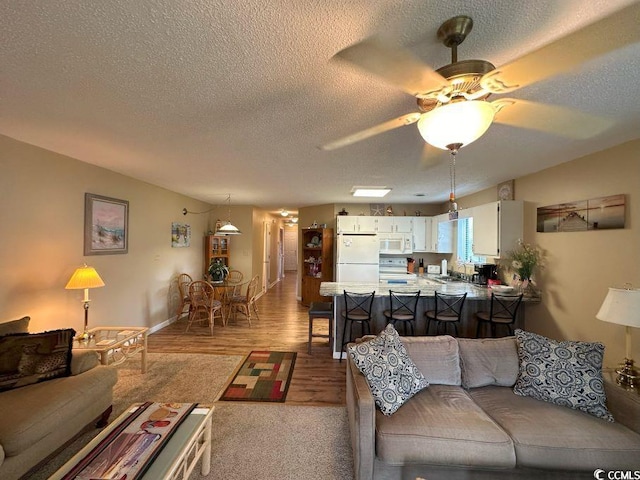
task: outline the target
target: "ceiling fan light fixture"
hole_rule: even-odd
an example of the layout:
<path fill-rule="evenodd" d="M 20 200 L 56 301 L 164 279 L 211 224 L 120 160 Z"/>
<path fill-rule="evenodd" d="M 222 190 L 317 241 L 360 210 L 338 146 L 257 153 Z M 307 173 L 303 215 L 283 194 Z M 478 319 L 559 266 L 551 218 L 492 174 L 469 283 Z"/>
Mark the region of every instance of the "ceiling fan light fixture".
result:
<path fill-rule="evenodd" d="M 488 102 L 476 100 L 477 101 L 459 101 L 440 106 L 422 115 L 417 124 L 420 134 L 427 143 L 443 150 L 450 150 L 449 145 L 458 144 L 465 146 L 480 138 L 487 130 L 494 119 L 495 111 L 492 105 Z"/>

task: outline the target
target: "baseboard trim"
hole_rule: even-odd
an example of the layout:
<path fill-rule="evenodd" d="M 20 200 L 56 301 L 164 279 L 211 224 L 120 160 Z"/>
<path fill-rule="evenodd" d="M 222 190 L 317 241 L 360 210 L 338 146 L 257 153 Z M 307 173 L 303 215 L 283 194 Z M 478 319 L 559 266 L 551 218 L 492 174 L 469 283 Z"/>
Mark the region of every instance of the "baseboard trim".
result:
<path fill-rule="evenodd" d="M 168 326 L 177 321 L 177 316 L 174 316 L 164 321 L 149 328 L 149 330 L 148 334 L 151 334 L 156 332 L 167 326 Z"/>

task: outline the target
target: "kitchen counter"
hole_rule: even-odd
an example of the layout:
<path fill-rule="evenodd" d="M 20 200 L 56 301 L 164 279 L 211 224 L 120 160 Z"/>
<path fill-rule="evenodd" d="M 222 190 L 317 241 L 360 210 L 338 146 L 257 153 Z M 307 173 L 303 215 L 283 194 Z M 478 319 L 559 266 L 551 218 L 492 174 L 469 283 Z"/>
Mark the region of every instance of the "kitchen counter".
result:
<path fill-rule="evenodd" d="M 492 290 L 486 286 L 456 280 L 451 277 L 442 277 L 438 275 L 423 275 L 403 283 L 393 283 L 384 281 L 373 283 L 347 282 L 322 282 L 320 286 L 320 295 L 333 297 L 342 295 L 344 291 L 359 293 L 376 292 L 376 297 L 389 295 L 389 291 L 400 292 L 414 292 L 420 290 L 422 297 L 434 297 L 434 292 L 454 294 L 467 292 L 467 300 L 490 300 Z M 522 300 L 531 303 L 540 302 L 540 297 L 526 297 Z"/>
<path fill-rule="evenodd" d="M 475 337 L 476 323 L 473 314 L 479 311 L 489 311 L 492 290 L 485 286 L 477 285 L 438 275 L 423 275 L 407 281 L 407 283 L 391 283 L 384 281 L 373 283 L 351 282 L 322 282 L 320 286 L 320 295 L 333 297 L 334 311 L 333 337 L 335 341 L 333 348 L 333 358 L 340 358 L 340 348 L 344 323 L 341 313 L 344 309 L 343 291 L 358 293 L 369 293 L 375 290 L 375 298 L 372 309 L 373 319 L 371 326 L 371 333 L 376 334 L 383 330 L 386 325 L 386 319 L 383 314 L 384 310 L 389 308 L 389 291 L 400 292 L 415 292 L 420 290 L 420 298 L 418 305 L 415 328 L 415 335 L 426 335 L 426 320 L 423 312 L 434 309 L 434 292 L 454 294 L 467 292 L 467 296 L 463 311 L 463 317 L 458 327 L 460 336 L 470 338 Z M 540 297 L 525 296 L 519 310 L 514 328 L 525 328 L 525 311 L 529 305 L 540 303 Z M 356 325 L 353 329 L 353 338 L 360 336 L 360 329 Z M 432 325 L 430 334 L 434 334 L 436 326 Z M 403 335 L 402 329 L 399 325 L 401 335 Z M 499 334 L 504 331 L 500 328 Z M 451 329 L 448 334 L 453 334 Z"/>

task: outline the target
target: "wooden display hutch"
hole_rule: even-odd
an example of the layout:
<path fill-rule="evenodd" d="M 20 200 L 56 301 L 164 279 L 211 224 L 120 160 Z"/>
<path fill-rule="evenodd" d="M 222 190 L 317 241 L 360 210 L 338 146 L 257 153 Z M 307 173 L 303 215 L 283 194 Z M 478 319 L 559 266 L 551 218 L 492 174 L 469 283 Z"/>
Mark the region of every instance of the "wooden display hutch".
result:
<path fill-rule="evenodd" d="M 206 278 L 208 275 L 208 270 L 212 259 L 219 259 L 224 265 L 229 266 L 230 251 L 229 246 L 230 240 L 228 236 L 207 235 L 205 238 L 204 273 Z"/>
<path fill-rule="evenodd" d="M 333 276 L 334 265 L 333 256 L 333 229 L 308 227 L 310 228 L 302 228 L 302 282 L 301 289 L 302 303 L 309 306 L 311 302 L 331 301 L 330 298 L 320 296 L 319 291 L 321 282 L 333 282 Z"/>

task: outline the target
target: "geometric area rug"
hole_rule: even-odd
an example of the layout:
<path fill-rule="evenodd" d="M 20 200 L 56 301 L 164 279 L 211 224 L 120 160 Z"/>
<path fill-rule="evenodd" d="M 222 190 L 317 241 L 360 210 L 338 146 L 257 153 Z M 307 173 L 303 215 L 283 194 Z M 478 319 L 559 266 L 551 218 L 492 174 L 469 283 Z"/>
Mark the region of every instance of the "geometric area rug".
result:
<path fill-rule="evenodd" d="M 218 400 L 225 401 L 281 402 L 285 401 L 293 372 L 297 352 L 257 351 L 252 351 L 246 358 L 221 396 Z"/>

